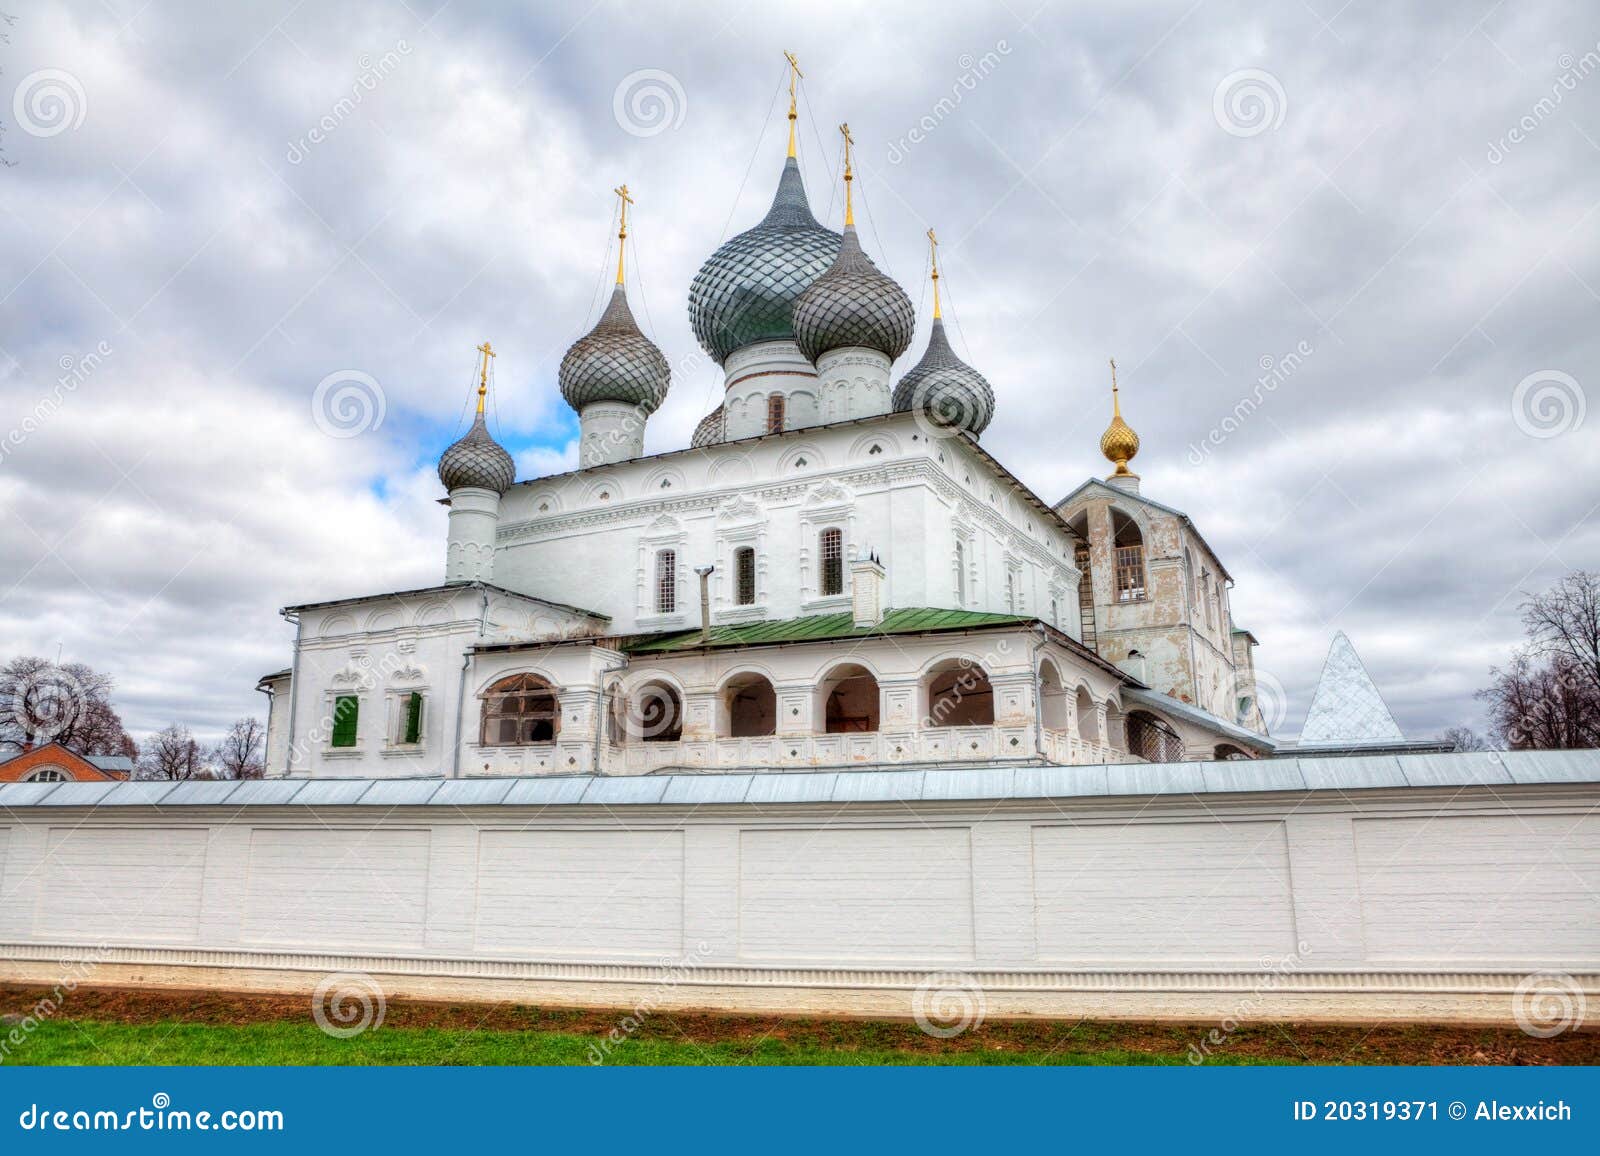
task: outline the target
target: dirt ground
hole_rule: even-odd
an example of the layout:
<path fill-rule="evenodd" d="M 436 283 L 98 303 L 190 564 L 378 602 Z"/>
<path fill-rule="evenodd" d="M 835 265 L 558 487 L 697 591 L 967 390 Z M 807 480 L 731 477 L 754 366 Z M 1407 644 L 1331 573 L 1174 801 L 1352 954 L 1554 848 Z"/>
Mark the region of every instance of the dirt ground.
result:
<path fill-rule="evenodd" d="M 810 1018 L 657 1011 L 637 1033 L 704 1044 L 774 1039 L 826 1048 L 886 1048 L 915 1054 L 991 1050 L 1039 1053 L 1123 1050 L 1181 1058 L 1218 1026 L 1215 1022 L 1193 1023 L 1117 1021 L 990 1020 L 949 1040 L 930 1037 L 908 1021 Z M 1514 1028 L 1413 1025 L 1323 1025 L 1282 1022 L 1242 1025 L 1214 1049 L 1231 1057 L 1318 1063 L 1600 1065 L 1600 1029 L 1571 1032 L 1548 1039 L 1533 1038 Z M 139 1024 L 172 1021 L 216 1025 L 242 1025 L 280 1021 L 305 1022 L 310 1016 L 310 997 L 179 990 L 78 987 L 57 1015 L 74 1020 Z M 388 1001 L 384 1029 L 435 1028 L 477 1031 L 536 1031 L 602 1037 L 615 1028 L 622 1013 L 613 1009 L 567 1010 L 501 1003 L 479 1004 Z M 23 1014 L 50 993 L 48 988 L 0 983 L 0 1013 Z"/>

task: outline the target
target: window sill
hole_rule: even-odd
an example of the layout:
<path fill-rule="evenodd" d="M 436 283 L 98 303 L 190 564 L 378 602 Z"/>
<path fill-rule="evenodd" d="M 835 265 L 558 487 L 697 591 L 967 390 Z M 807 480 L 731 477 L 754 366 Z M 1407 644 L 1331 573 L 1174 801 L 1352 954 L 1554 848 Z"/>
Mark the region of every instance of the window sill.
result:
<path fill-rule="evenodd" d="M 363 757 L 366 752 L 364 748 L 358 746 L 352 747 L 324 748 L 321 753 L 324 759 L 353 759 Z"/>
<path fill-rule="evenodd" d="M 639 617 L 636 622 L 636 626 L 640 632 L 648 632 L 673 629 L 688 629 L 687 614 L 675 613 L 668 615 L 649 615 Z"/>
<path fill-rule="evenodd" d="M 760 621 L 766 619 L 769 613 L 768 607 L 764 605 L 747 605 L 718 610 L 713 613 L 713 621 L 720 624 L 733 624 Z"/>
<path fill-rule="evenodd" d="M 852 596 L 848 593 L 818 597 L 802 602 L 801 609 L 805 612 L 824 610 L 832 611 L 850 609 L 852 605 Z"/>
<path fill-rule="evenodd" d="M 380 750 L 380 754 L 386 758 L 426 756 L 427 752 L 426 745 L 420 744 L 395 744 L 384 747 Z"/>

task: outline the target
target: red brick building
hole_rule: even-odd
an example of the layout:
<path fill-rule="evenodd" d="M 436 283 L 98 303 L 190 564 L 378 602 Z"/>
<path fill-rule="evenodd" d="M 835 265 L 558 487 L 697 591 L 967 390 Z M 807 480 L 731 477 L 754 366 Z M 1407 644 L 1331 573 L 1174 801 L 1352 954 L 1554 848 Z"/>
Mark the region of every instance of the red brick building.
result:
<path fill-rule="evenodd" d="M 34 781 L 39 782 L 128 780 L 131 776 L 134 762 L 126 756 L 79 755 L 56 742 L 26 750 L 0 762 L 0 782 Z"/>

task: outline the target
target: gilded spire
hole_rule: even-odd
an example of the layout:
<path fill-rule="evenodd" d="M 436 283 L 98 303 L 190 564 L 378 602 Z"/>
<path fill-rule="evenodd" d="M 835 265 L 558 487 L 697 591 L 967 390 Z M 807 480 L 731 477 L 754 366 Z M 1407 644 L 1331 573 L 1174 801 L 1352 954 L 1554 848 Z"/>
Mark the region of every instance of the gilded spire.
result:
<path fill-rule="evenodd" d="M 852 187 L 853 175 L 851 164 L 850 149 L 853 143 L 848 124 L 844 123 L 839 126 L 844 140 L 844 171 L 843 178 L 845 185 L 845 225 L 850 227 L 854 225 L 853 214 Z"/>
<path fill-rule="evenodd" d="M 926 234 L 930 242 L 930 255 L 931 275 L 933 290 L 933 318 L 939 320 L 942 316 L 938 284 L 940 276 L 937 263 L 937 250 L 938 242 L 933 228 L 930 227 Z"/>
<path fill-rule="evenodd" d="M 789 84 L 789 107 L 787 117 L 789 123 L 787 157 L 796 158 L 797 87 L 797 81 L 804 77 L 799 68 L 796 56 L 793 52 L 785 51 L 785 56 L 790 69 Z"/>
<path fill-rule="evenodd" d="M 1120 412 L 1120 402 L 1115 361 L 1110 359 L 1113 389 L 1113 419 L 1100 440 L 1100 448 L 1103 455 L 1116 466 L 1112 478 L 1136 477 L 1128 467 L 1128 462 L 1137 454 L 1140 444 L 1138 435 L 1123 419 Z"/>
<path fill-rule="evenodd" d="M 481 355 L 480 382 L 478 389 L 477 404 L 477 415 L 483 415 L 485 410 L 485 398 L 487 391 L 487 373 L 490 358 L 496 356 L 488 340 L 476 348 Z"/>
<path fill-rule="evenodd" d="M 616 282 L 619 286 L 624 283 L 624 257 L 625 243 L 627 236 L 627 214 L 628 206 L 634 203 L 627 187 L 624 183 L 613 191 L 620 201 L 620 208 L 619 249 Z"/>

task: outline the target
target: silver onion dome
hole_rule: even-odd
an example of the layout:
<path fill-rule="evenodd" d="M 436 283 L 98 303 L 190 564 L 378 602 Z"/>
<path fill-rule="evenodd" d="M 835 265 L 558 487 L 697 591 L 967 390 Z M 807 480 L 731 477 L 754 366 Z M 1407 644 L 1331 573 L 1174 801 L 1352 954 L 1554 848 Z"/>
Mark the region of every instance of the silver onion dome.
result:
<path fill-rule="evenodd" d="M 966 430 L 976 436 L 986 428 L 994 415 L 995 401 L 993 390 L 983 376 L 956 356 L 946 338 L 942 319 L 935 317 L 927 349 L 920 361 L 902 377 L 895 389 L 893 400 L 895 411 L 920 410 L 941 426 Z"/>
<path fill-rule="evenodd" d="M 710 412 L 697 424 L 690 441 L 691 448 L 697 448 L 720 443 L 725 440 L 725 411 L 719 404 L 719 407 Z"/>
<path fill-rule="evenodd" d="M 760 224 L 728 240 L 706 260 L 692 282 L 689 305 L 690 320 L 698 341 L 720 365 L 736 349 L 761 341 L 794 337 L 792 310 L 796 298 L 831 265 L 838 251 L 841 237 L 818 223 L 810 210 L 795 158 L 788 157 L 770 210 Z"/>
<path fill-rule="evenodd" d="M 827 351 L 850 346 L 878 349 L 893 361 L 910 346 L 915 326 L 915 312 L 907 293 L 892 279 L 878 270 L 861 248 L 854 225 L 846 225 L 835 262 L 797 297 L 793 308 L 793 328 L 802 353 L 814 362 Z"/>
<path fill-rule="evenodd" d="M 490 490 L 503 495 L 515 481 L 515 466 L 511 455 L 493 439 L 486 427 L 483 414 L 479 412 L 467 433 L 443 452 L 439 461 L 438 476 L 448 492 L 464 486 Z"/>
<path fill-rule="evenodd" d="M 654 412 L 664 400 L 670 385 L 670 368 L 660 349 L 640 331 L 631 313 L 623 285 L 619 283 L 596 327 L 566 350 L 559 369 L 559 384 L 563 396 L 576 412 L 595 402 L 618 402 L 636 407 L 647 415 Z"/>

